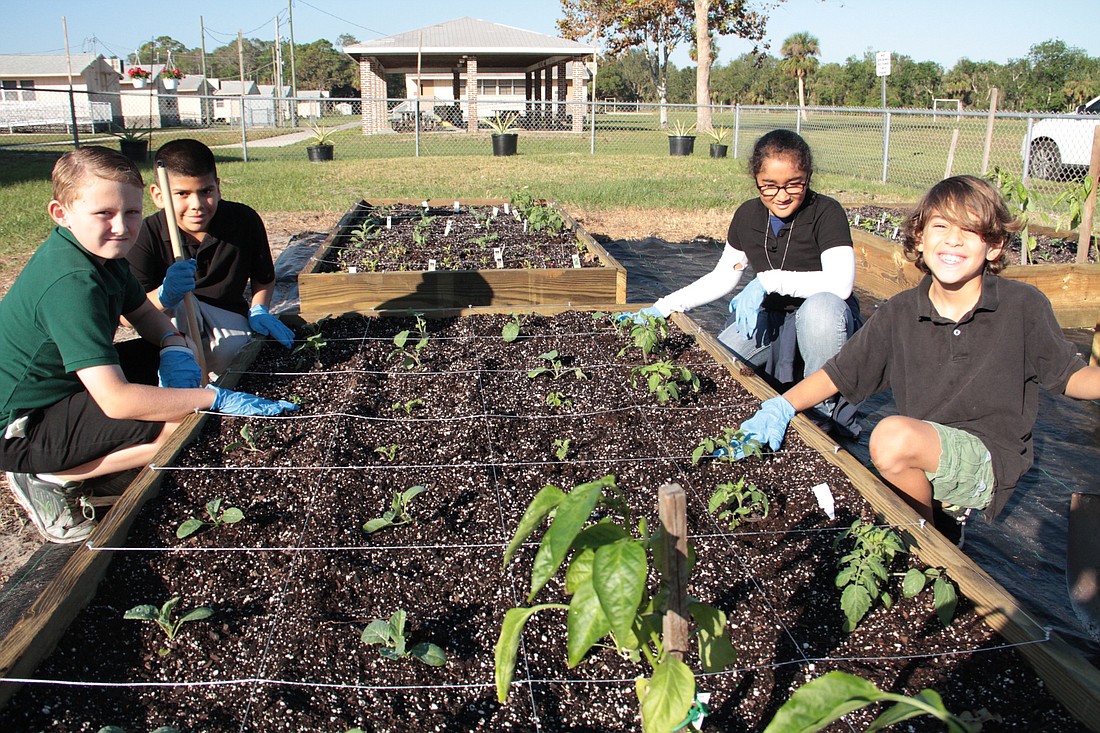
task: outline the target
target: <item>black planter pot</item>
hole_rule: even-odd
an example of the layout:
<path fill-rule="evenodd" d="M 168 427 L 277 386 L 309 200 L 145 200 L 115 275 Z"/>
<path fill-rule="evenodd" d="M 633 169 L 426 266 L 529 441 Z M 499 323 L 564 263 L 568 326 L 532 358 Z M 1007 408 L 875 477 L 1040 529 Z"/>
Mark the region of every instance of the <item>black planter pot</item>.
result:
<path fill-rule="evenodd" d="M 143 163 L 147 160 L 148 146 L 148 140 L 128 140 L 122 139 L 120 142 L 120 151 L 123 155 L 137 163 Z"/>
<path fill-rule="evenodd" d="M 712 144 L 710 146 L 710 158 L 723 158 L 727 156 L 728 149 L 728 145 L 722 144 Z"/>
<path fill-rule="evenodd" d="M 505 133 L 503 134 L 492 134 L 492 147 L 494 156 L 508 156 L 517 154 L 518 133 Z"/>
<path fill-rule="evenodd" d="M 695 136 L 679 136 L 671 135 L 668 137 L 669 143 L 669 151 L 671 156 L 688 156 L 693 155 Z"/>
<path fill-rule="evenodd" d="M 334 146 L 330 144 L 326 145 L 316 145 L 307 147 L 307 154 L 310 161 L 315 162 L 331 161 L 334 157 Z"/>

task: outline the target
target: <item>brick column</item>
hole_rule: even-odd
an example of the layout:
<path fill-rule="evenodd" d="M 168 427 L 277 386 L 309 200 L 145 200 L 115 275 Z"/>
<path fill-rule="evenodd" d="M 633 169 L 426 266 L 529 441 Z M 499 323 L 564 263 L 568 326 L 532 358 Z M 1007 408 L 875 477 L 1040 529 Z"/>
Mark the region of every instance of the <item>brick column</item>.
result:
<path fill-rule="evenodd" d="M 555 98 L 556 103 L 555 114 L 555 118 L 559 126 L 564 127 L 566 115 L 566 104 L 568 83 L 566 62 L 562 61 L 557 66 L 557 88 Z"/>
<path fill-rule="evenodd" d="M 467 100 L 468 104 L 467 116 L 467 131 L 474 134 L 478 129 L 478 119 L 477 102 L 478 98 L 477 69 L 477 57 L 468 57 L 466 61 L 467 76 L 466 87 Z"/>
<path fill-rule="evenodd" d="M 372 134 L 391 130 L 387 117 L 387 108 L 385 100 L 386 92 L 384 73 L 384 68 L 376 57 L 362 57 L 359 62 L 361 97 L 362 130 L 364 134 Z"/>
<path fill-rule="evenodd" d="M 572 98 L 573 102 L 570 113 L 572 116 L 572 130 L 575 134 L 583 132 L 585 76 L 587 76 L 583 62 L 579 59 L 572 62 L 572 75 L 573 85 Z"/>
<path fill-rule="evenodd" d="M 525 79 L 525 116 L 530 120 L 532 116 L 533 106 L 533 87 L 534 85 L 532 72 L 528 71 L 524 73 Z"/>

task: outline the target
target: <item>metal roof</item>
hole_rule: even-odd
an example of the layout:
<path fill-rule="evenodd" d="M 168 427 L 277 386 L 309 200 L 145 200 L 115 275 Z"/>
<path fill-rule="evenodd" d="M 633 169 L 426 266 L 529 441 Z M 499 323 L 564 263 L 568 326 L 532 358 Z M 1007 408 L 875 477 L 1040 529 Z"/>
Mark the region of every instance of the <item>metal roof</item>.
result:
<path fill-rule="evenodd" d="M 479 67 L 523 69 L 584 57 L 594 53 L 594 48 L 570 40 L 469 17 L 458 19 L 377 39 L 346 46 L 343 51 L 354 58 L 374 56 L 390 71 L 401 69 L 416 69 L 418 53 L 424 69 L 455 68 L 468 56 L 478 57 Z"/>

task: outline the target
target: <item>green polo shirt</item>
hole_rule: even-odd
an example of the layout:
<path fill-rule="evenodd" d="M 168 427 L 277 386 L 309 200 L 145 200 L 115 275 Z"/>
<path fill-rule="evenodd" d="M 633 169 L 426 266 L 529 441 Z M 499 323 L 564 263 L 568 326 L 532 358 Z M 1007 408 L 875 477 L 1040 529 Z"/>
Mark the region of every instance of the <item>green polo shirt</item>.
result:
<path fill-rule="evenodd" d="M 45 242 L 38 248 L 0 304 L 0 429 L 26 411 L 51 405 L 84 389 L 75 371 L 88 367 L 118 364 L 120 360 L 112 342 L 121 315 L 135 311 L 146 299 L 145 292 L 131 274 L 126 259 L 106 260 L 86 251 L 66 228 L 55 227 Z"/>

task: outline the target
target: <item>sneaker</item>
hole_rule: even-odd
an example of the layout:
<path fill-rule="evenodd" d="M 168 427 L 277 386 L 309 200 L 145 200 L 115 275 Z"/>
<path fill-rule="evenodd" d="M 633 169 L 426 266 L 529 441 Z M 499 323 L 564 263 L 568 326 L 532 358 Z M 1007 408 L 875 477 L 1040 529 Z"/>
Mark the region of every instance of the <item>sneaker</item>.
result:
<path fill-rule="evenodd" d="M 8 472 L 6 476 L 11 490 L 16 500 L 26 512 L 41 536 L 50 542 L 63 544 L 82 542 L 89 536 L 96 526 L 93 507 L 85 501 L 82 490 L 84 482 L 69 482 L 62 486 L 40 479 L 34 474 Z"/>
<path fill-rule="evenodd" d="M 958 548 L 963 549 L 965 542 L 965 526 L 972 510 L 971 508 L 952 505 L 936 505 L 933 510 L 934 527 L 947 539 L 955 544 Z"/>

